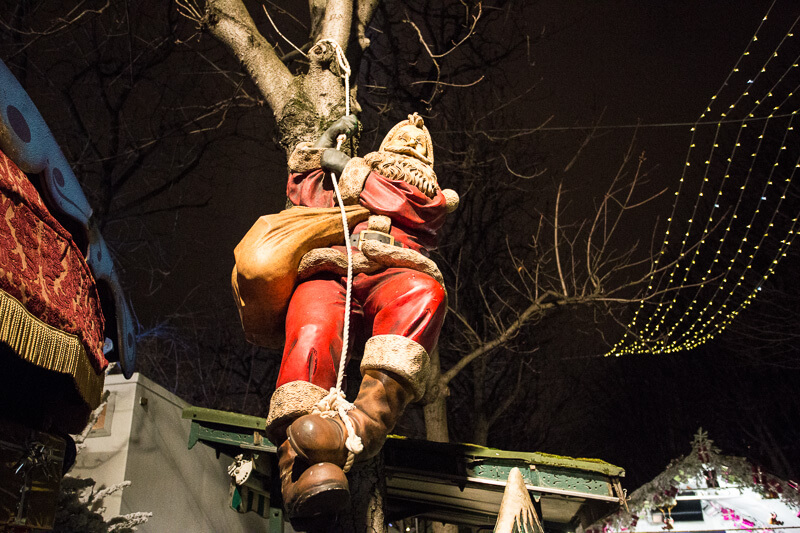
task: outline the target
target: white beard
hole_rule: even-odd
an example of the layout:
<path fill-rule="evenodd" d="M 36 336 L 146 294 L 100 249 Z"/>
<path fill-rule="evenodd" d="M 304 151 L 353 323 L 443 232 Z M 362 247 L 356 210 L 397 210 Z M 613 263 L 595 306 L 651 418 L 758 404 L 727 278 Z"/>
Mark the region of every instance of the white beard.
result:
<path fill-rule="evenodd" d="M 424 194 L 430 198 L 434 198 L 438 190 L 440 189 L 436 175 L 432 167 L 413 157 L 385 151 L 368 153 L 364 158 L 370 168 L 388 179 L 404 181 L 416 187 Z"/>

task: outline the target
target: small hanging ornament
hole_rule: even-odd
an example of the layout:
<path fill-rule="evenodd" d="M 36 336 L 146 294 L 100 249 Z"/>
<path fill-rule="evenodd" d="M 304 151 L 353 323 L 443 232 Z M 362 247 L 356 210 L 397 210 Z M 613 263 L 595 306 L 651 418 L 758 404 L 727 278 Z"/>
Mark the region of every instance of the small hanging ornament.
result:
<path fill-rule="evenodd" d="M 778 520 L 776 512 L 772 512 L 769 520 L 769 524 L 774 525 L 782 525 L 785 523 L 782 521 Z"/>
<path fill-rule="evenodd" d="M 241 485 L 247 481 L 253 469 L 254 463 L 252 458 L 244 458 L 243 454 L 239 454 L 235 458 L 233 463 L 228 468 L 228 473 L 231 477 L 233 482 L 237 485 Z"/>

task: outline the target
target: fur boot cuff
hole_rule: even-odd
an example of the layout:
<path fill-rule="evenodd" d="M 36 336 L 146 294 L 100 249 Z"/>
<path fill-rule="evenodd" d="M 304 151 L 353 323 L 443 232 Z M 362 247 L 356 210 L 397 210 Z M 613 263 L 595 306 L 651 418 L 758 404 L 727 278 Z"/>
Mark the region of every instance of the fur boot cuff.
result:
<path fill-rule="evenodd" d="M 362 374 L 368 369 L 391 371 L 404 379 L 414 392 L 414 401 L 419 401 L 424 394 L 428 377 L 429 357 L 425 349 L 418 343 L 410 339 L 399 335 L 388 334 L 373 336 L 366 342 L 363 358 L 360 367 Z"/>
<path fill-rule="evenodd" d="M 273 444 L 280 445 L 286 438 L 285 429 L 297 418 L 310 413 L 315 404 L 327 395 L 328 391 L 307 381 L 292 381 L 277 388 L 271 397 L 269 411 L 266 422 L 266 432 L 268 437 Z"/>

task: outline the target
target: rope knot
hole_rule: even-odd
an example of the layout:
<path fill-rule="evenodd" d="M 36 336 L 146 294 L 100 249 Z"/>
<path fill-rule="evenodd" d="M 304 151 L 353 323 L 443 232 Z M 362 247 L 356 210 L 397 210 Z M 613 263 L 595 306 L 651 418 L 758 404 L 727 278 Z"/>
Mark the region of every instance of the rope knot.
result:
<path fill-rule="evenodd" d="M 346 432 L 345 446 L 348 451 L 348 457 L 345 465 L 342 470 L 347 473 L 354 463 L 355 455 L 363 451 L 363 444 L 361 439 L 356 432 L 355 428 L 351 419 L 348 415 L 348 412 L 356 407 L 352 403 L 347 401 L 345 396 L 340 387 L 333 387 L 326 396 L 319 401 L 312 409 L 312 413 L 318 413 L 323 418 L 332 418 L 338 415 L 344 424 Z"/>
<path fill-rule="evenodd" d="M 333 39 L 328 38 L 319 40 L 315 45 L 314 48 L 320 47 L 323 54 L 327 51 L 327 46 L 332 47 L 335 60 L 340 72 L 337 74 L 343 78 L 345 87 L 345 100 L 346 106 L 345 115 L 350 115 L 350 91 L 349 78 L 351 74 L 351 68 L 344 52 L 339 43 Z"/>
<path fill-rule="evenodd" d="M 318 402 L 312 409 L 312 413 L 318 413 L 325 418 L 330 418 L 338 414 L 340 410 L 348 411 L 354 408 L 353 404 L 347 401 L 343 391 L 340 388 L 332 387 L 327 395 Z"/>

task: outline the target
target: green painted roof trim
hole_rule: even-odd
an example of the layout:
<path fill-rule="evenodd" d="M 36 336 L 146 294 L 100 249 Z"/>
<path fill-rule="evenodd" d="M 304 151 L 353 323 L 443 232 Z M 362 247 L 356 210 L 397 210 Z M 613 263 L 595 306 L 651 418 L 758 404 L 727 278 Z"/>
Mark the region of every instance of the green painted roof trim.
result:
<path fill-rule="evenodd" d="M 569 468 L 600 473 L 609 476 L 624 477 L 625 473 L 624 469 L 599 459 L 589 458 L 575 458 L 540 452 L 530 452 L 510 451 L 469 444 L 436 443 L 424 441 L 417 441 L 423 446 L 446 446 L 454 448 L 457 452 L 467 456 L 472 456 L 479 459 L 501 459 L 523 461 L 530 464 Z M 390 435 L 390 438 L 404 439 L 406 438 Z"/>
<path fill-rule="evenodd" d="M 211 423 L 228 425 L 250 429 L 265 430 L 266 426 L 266 419 L 259 417 L 230 412 L 198 407 L 186 407 L 182 413 L 182 418 Z"/>
<path fill-rule="evenodd" d="M 439 443 L 420 440 L 415 440 L 416 446 L 429 447 L 446 447 L 450 453 L 456 453 L 481 459 L 501 459 L 523 461 L 530 464 L 569 468 L 599 473 L 610 476 L 624 477 L 625 473 L 624 469 L 599 459 L 589 458 L 575 458 L 539 452 L 529 452 L 509 451 L 469 444 Z M 266 418 L 218 410 L 196 407 L 188 407 L 183 410 L 182 418 L 203 422 L 240 427 L 249 429 L 264 430 L 266 426 Z M 408 440 L 404 437 L 390 434 L 389 438 L 400 440 Z"/>

